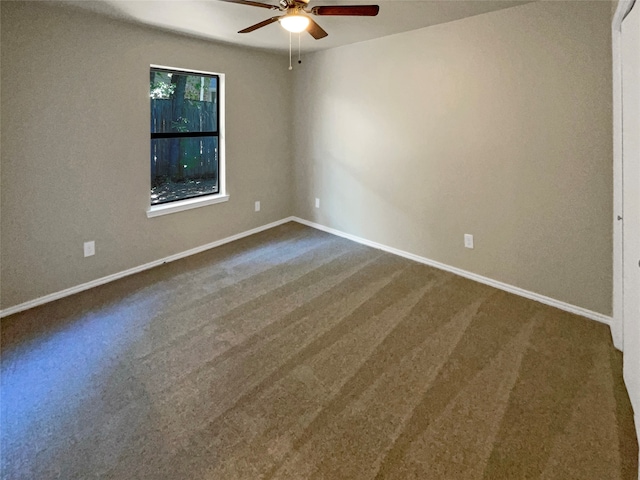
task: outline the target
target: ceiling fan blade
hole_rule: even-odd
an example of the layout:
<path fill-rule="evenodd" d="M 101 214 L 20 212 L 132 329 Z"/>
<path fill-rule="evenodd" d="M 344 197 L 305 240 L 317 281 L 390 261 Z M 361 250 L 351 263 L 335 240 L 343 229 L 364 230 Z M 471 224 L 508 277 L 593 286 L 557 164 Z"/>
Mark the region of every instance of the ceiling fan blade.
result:
<path fill-rule="evenodd" d="M 275 22 L 279 20 L 280 17 L 276 16 L 251 26 L 239 31 L 238 33 L 247 33 L 251 32 Z"/>
<path fill-rule="evenodd" d="M 273 10 L 279 10 L 280 8 L 276 6 L 260 2 L 253 1 L 249 0 L 218 0 L 224 2 L 252 6 L 270 9 Z"/>
<path fill-rule="evenodd" d="M 326 37 L 328 34 L 325 30 L 316 23 L 313 19 L 309 18 L 309 25 L 307 28 L 308 33 L 312 35 L 316 40 Z"/>
<path fill-rule="evenodd" d="M 376 16 L 379 11 L 379 5 L 363 5 L 341 6 L 336 5 L 334 6 L 316 6 L 311 9 L 312 14 L 322 16 Z"/>

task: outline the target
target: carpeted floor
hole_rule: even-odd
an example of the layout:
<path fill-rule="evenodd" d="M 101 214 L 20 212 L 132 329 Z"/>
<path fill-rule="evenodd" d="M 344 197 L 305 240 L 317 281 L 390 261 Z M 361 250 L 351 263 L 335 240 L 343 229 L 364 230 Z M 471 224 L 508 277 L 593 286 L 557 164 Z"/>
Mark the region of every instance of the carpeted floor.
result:
<path fill-rule="evenodd" d="M 613 349 L 607 326 L 478 283 L 290 222 L 280 227 L 2 320 L 1 408 L 2 476 L 7 479 L 548 479 L 608 480 L 637 478 L 637 446 L 630 405 L 621 377 L 621 354 Z"/>

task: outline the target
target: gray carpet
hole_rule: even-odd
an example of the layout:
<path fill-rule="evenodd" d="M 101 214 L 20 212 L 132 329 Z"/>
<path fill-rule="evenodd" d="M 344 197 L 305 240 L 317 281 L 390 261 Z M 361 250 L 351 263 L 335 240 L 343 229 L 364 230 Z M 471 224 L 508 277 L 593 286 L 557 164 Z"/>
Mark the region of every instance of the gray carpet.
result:
<path fill-rule="evenodd" d="M 2 321 L 1 404 L 2 476 L 7 479 L 550 479 L 637 479 L 637 446 L 630 404 L 621 377 L 621 355 L 612 347 L 608 327 L 478 283 L 296 224 L 292 223 L 7 318 Z"/>

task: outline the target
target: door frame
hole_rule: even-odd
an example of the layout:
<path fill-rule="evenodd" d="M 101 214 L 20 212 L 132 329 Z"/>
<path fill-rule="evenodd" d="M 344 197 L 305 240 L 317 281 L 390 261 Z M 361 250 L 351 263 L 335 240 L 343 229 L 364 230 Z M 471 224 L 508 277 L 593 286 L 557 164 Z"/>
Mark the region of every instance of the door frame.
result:
<path fill-rule="evenodd" d="M 623 195 L 622 180 L 623 176 L 622 127 L 622 63 L 621 40 L 621 28 L 622 22 L 633 6 L 635 0 L 619 0 L 612 22 L 612 57 L 613 117 L 613 172 L 614 188 L 613 211 L 613 317 L 611 325 L 611 333 L 614 346 L 619 350 L 623 351 L 624 326 L 623 321 L 624 312 L 623 281 L 623 238 L 622 223 L 621 219 L 623 214 Z"/>

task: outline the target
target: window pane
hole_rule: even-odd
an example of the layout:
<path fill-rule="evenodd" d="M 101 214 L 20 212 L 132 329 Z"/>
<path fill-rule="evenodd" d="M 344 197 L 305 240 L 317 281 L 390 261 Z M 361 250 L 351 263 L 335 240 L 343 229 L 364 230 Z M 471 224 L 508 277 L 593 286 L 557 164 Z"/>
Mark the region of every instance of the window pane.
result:
<path fill-rule="evenodd" d="M 151 139 L 151 205 L 204 195 L 218 193 L 218 137 L 214 136 L 207 137 Z"/>
<path fill-rule="evenodd" d="M 172 73 L 150 70 L 151 121 L 151 133 L 188 132 L 217 132 L 217 86 L 218 82 L 216 77 Z"/>

